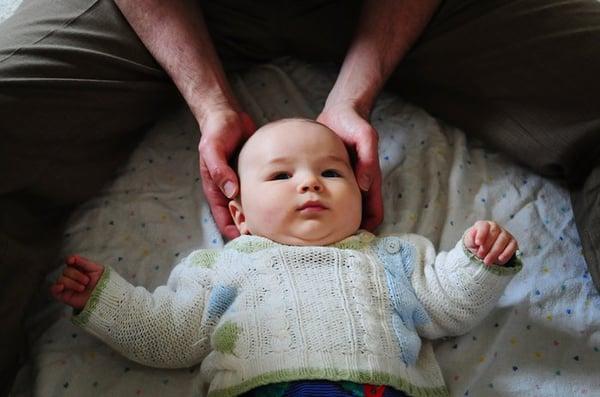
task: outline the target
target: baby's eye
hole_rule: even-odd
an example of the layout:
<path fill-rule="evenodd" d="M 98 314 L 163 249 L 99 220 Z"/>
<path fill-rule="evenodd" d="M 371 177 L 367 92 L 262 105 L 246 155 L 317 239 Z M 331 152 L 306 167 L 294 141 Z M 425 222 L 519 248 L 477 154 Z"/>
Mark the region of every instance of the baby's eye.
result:
<path fill-rule="evenodd" d="M 324 177 L 329 178 L 337 177 L 341 177 L 341 174 L 334 170 L 324 170 L 321 175 Z"/>
<path fill-rule="evenodd" d="M 269 179 L 274 180 L 283 180 L 288 179 L 291 177 L 289 173 L 283 172 L 279 172 L 277 173 L 276 173 Z"/>

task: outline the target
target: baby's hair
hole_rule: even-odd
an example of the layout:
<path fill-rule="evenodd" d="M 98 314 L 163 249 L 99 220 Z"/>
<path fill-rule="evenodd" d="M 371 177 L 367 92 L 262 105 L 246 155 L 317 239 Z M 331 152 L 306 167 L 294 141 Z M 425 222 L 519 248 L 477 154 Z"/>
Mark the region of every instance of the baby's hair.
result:
<path fill-rule="evenodd" d="M 273 121 L 266 124 L 260 127 L 257 131 L 275 126 L 279 124 L 287 122 L 296 121 L 306 122 L 318 125 L 326 128 L 332 130 L 324 124 L 312 119 L 299 117 L 291 117 L 289 118 L 284 118 Z M 235 172 L 239 178 L 238 166 L 239 168 L 239 156 L 243 148 L 249 138 L 240 143 L 240 144 L 233 153 L 229 161 L 230 165 Z M 347 150 L 352 168 L 354 168 L 356 161 L 356 154 L 354 150 L 346 145 L 345 145 Z"/>
<path fill-rule="evenodd" d="M 275 126 L 282 123 L 294 121 L 299 121 L 306 122 L 319 125 L 324 127 L 328 129 L 331 129 L 325 125 L 324 124 L 312 119 L 299 117 L 291 117 L 289 118 L 284 118 L 273 121 L 266 124 L 259 128 L 260 129 Z"/>

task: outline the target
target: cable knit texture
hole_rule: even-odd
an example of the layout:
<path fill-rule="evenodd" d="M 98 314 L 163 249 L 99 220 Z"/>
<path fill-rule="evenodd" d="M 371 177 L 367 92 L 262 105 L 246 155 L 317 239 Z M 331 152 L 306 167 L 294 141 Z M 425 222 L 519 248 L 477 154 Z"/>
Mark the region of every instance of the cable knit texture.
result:
<path fill-rule="evenodd" d="M 361 232 L 336 244 L 325 247 L 285 246 L 257 236 L 242 236 L 230 242 L 221 250 L 200 250 L 193 252 L 173 269 L 166 286 L 159 287 L 152 293 L 140 287 L 134 287 L 111 269 L 107 268 L 83 311 L 73 317 L 73 321 L 132 360 L 154 367 L 188 367 L 202 362 L 200 373 L 209 396 L 234 396 L 264 384 L 304 379 L 348 380 L 353 382 L 392 386 L 413 396 L 444 396 L 448 394 L 429 339 L 465 333 L 491 310 L 513 274 L 521 269 L 521 261 L 517 256 L 510 267 L 487 266 L 467 251 L 460 240 L 452 251 L 436 254 L 430 240 L 416 235 L 376 237 L 368 232 Z"/>

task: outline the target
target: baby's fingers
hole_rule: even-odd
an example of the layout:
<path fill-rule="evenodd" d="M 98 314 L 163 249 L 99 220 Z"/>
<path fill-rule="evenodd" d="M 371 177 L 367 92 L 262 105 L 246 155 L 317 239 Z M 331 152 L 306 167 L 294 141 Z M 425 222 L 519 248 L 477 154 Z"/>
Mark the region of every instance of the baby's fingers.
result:
<path fill-rule="evenodd" d="M 82 257 L 78 255 L 72 255 L 66 258 L 66 263 L 69 268 L 75 268 L 87 273 L 94 272 L 98 272 L 96 271 L 102 270 L 103 267 L 93 262 L 86 258 Z"/>
<path fill-rule="evenodd" d="M 502 265 L 506 264 L 513 256 L 516 252 L 518 248 L 518 245 L 515 239 L 512 239 L 505 248 L 498 258 L 498 262 Z"/>
<path fill-rule="evenodd" d="M 86 285 L 88 284 L 90 280 L 88 276 L 87 276 L 83 273 L 75 268 L 69 267 L 68 267 L 63 271 L 63 275 L 81 284 Z"/>
<path fill-rule="evenodd" d="M 51 285 L 50 290 L 51 293 L 56 299 L 60 299 L 61 294 L 64 290 L 64 285 L 58 282 Z"/>
<path fill-rule="evenodd" d="M 78 282 L 77 281 L 65 276 L 61 276 L 58 280 L 58 284 L 63 284 L 65 289 L 70 290 L 81 292 L 85 291 L 85 285 L 82 284 Z"/>
<path fill-rule="evenodd" d="M 477 255 L 481 258 L 485 258 L 488 254 L 496 241 L 501 231 L 497 224 L 492 223 L 488 223 L 486 238 L 485 239 L 480 246 Z"/>
<path fill-rule="evenodd" d="M 489 222 L 485 221 L 479 221 L 475 223 L 474 228 L 476 229 L 476 233 L 474 236 L 474 241 L 477 247 L 483 245 L 486 240 L 487 239 L 490 228 L 490 226 Z"/>
<path fill-rule="evenodd" d="M 502 232 L 496 239 L 489 251 L 485 257 L 483 262 L 487 265 L 490 265 L 499 262 L 499 255 L 503 253 L 506 247 L 510 243 L 511 237 L 507 232 Z"/>
<path fill-rule="evenodd" d="M 465 234 L 464 239 L 464 243 L 467 249 L 471 250 L 471 252 L 475 253 L 476 251 L 477 246 L 475 243 L 475 237 L 477 233 L 477 229 L 475 227 L 471 227 Z"/>

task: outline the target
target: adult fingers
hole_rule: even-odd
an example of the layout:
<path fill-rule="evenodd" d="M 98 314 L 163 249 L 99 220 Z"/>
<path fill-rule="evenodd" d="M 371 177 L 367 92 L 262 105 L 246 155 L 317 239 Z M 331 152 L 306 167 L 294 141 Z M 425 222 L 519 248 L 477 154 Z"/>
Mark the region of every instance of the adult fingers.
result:
<path fill-rule="evenodd" d="M 371 185 L 380 173 L 378 150 L 378 133 L 352 106 L 346 105 L 342 105 L 328 110 L 324 110 L 317 118 L 317 121 L 322 123 L 332 129 L 346 144 L 352 147 L 357 156 L 357 160 L 355 166 L 355 173 L 359 186 L 362 191 L 368 191 Z"/>
<path fill-rule="evenodd" d="M 245 112 L 241 112 L 240 117 L 242 121 L 244 136 L 246 139 L 250 137 L 256 130 L 256 125 L 250 115 Z"/>
<path fill-rule="evenodd" d="M 378 150 L 378 136 L 377 132 L 372 126 L 361 119 L 363 123 L 362 132 L 357 136 L 357 140 L 355 144 L 355 148 L 357 156 L 356 171 L 357 180 L 360 188 L 364 191 L 368 191 L 373 183 L 377 178 L 381 179 L 381 171 L 379 163 Z"/>
<path fill-rule="evenodd" d="M 203 122 L 200 126 L 202 137 L 198 146 L 202 176 L 210 175 L 210 179 L 221 191 L 223 195 L 230 199 L 234 198 L 239 188 L 237 176 L 228 163 L 229 157 L 243 140 L 251 136 L 256 129 L 254 122 L 246 112 L 240 112 L 230 109 L 215 114 Z"/>
<path fill-rule="evenodd" d="M 383 205 L 381 182 L 381 177 L 379 173 L 375 178 L 369 190 L 365 194 L 365 198 L 363 210 L 363 219 L 361 227 L 372 232 L 380 225 L 383 219 L 384 210 Z"/>
<path fill-rule="evenodd" d="M 221 234 L 228 239 L 232 239 L 240 235 L 230 214 L 228 206 L 229 200 L 215 184 L 202 158 L 200 160 L 200 168 L 201 172 L 203 189 L 214 219 Z"/>
<path fill-rule="evenodd" d="M 236 174 L 229 165 L 226 151 L 217 145 L 206 140 L 201 140 L 199 145 L 200 159 L 200 169 L 204 188 L 208 187 L 212 193 L 213 186 L 218 188 L 223 196 L 230 199 L 234 198 L 237 194 L 238 190 L 238 180 Z M 215 196 L 213 193 L 209 199 L 213 199 Z M 205 185 L 209 182 L 209 186 Z"/>

